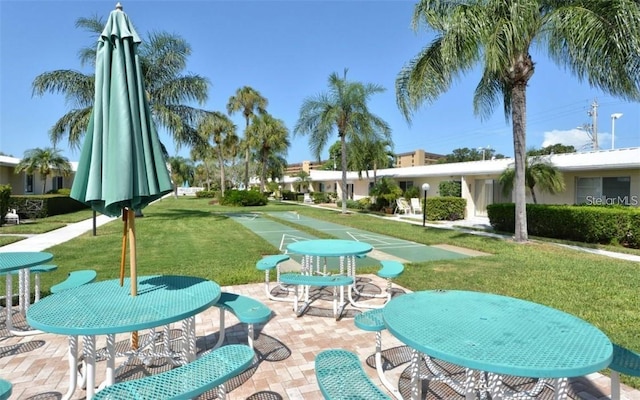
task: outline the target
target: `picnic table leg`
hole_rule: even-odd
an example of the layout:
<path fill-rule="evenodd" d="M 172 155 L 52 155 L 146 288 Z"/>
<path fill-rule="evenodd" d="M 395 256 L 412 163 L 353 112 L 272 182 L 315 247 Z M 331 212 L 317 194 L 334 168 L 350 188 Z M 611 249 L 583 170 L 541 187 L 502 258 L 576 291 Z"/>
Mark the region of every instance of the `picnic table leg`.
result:
<path fill-rule="evenodd" d="M 105 382 L 106 386 L 114 385 L 115 381 L 115 334 L 108 334 L 107 337 L 107 344 L 106 348 L 107 348 L 106 376 L 106 380 Z"/>
<path fill-rule="evenodd" d="M 568 391 L 569 387 L 568 382 L 568 378 L 560 378 L 558 379 L 554 379 L 554 389 L 555 387 L 554 395 L 554 399 L 557 400 L 563 400 L 568 398 Z"/>
<path fill-rule="evenodd" d="M 69 346 L 68 350 L 69 380 L 69 387 L 67 393 L 63 395 L 62 400 L 69 400 L 73 395 L 76 389 L 78 380 L 78 352 L 77 354 L 78 346 L 78 336 L 68 336 Z"/>
<path fill-rule="evenodd" d="M 416 349 L 412 349 L 411 366 L 410 365 L 411 376 L 411 400 L 421 400 L 421 383 L 419 373 L 419 364 L 421 359 L 420 354 Z"/>
<path fill-rule="evenodd" d="M 12 300 L 13 296 L 12 289 L 12 280 L 11 273 L 6 273 L 5 301 L 6 317 L 5 322 L 6 328 L 10 333 L 13 329 L 12 320 Z"/>
<path fill-rule="evenodd" d="M 86 364 L 86 400 L 91 400 L 95 393 L 95 335 L 88 335 L 83 337 L 83 351 Z"/>

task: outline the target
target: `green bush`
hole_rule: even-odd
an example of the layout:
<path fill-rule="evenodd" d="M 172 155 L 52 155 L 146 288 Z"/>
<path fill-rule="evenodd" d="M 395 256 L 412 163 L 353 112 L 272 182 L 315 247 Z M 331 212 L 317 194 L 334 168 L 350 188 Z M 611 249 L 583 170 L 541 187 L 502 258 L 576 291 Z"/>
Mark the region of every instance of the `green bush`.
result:
<path fill-rule="evenodd" d="M 640 248 L 640 210 L 632 207 L 586 206 L 552 205 L 527 204 L 527 222 L 528 234 L 537 236 L 588 243 L 613 244 L 618 244 L 632 248 Z M 497 230 L 507 232 L 515 232 L 515 205 L 511 203 L 500 203 L 487 206 L 488 215 L 492 226 Z"/>
<path fill-rule="evenodd" d="M 431 221 L 446 220 L 452 221 L 457 220 L 464 219 L 466 204 L 466 199 L 455 197 L 428 197 L 426 205 L 426 218 Z"/>
<path fill-rule="evenodd" d="M 358 201 L 357 201 L 349 199 L 346 202 L 346 207 L 349 209 L 353 209 L 362 210 L 364 209 L 362 204 Z M 338 200 L 336 204 L 338 208 L 341 208 L 342 204 L 342 200 Z"/>
<path fill-rule="evenodd" d="M 296 201 L 297 199 L 297 192 L 295 192 L 288 190 L 283 190 L 282 193 L 282 198 L 283 200 Z"/>
<path fill-rule="evenodd" d="M 0 224 L 5 224 L 5 216 L 10 207 L 11 185 L 0 185 Z"/>
<path fill-rule="evenodd" d="M 419 187 L 415 186 L 413 186 L 409 188 L 404 192 L 403 197 L 407 199 L 414 198 L 419 198 L 420 196 L 420 191 Z"/>
<path fill-rule="evenodd" d="M 21 195 L 11 196 L 9 203 L 9 208 L 15 208 L 21 218 L 33 219 L 65 214 L 88 208 L 87 205 L 69 197 L 66 195 L 54 194 L 52 195 Z M 27 204 L 32 202 L 42 201 L 42 206 L 37 209 Z"/>
<path fill-rule="evenodd" d="M 440 196 L 445 197 L 461 197 L 461 181 L 443 181 L 439 183 L 439 190 Z"/>
<path fill-rule="evenodd" d="M 213 190 L 203 190 L 195 192 L 195 196 L 198 198 L 214 198 L 218 197 L 217 194 L 217 192 Z"/>
<path fill-rule="evenodd" d="M 322 203 L 328 203 L 330 202 L 330 198 L 328 193 L 324 192 L 312 192 L 313 202 L 317 204 Z"/>
<path fill-rule="evenodd" d="M 246 191 L 242 190 L 226 190 L 224 196 L 220 202 L 221 205 L 234 206 L 262 206 L 267 204 L 267 197 L 263 194 L 256 190 L 252 190 Z"/>

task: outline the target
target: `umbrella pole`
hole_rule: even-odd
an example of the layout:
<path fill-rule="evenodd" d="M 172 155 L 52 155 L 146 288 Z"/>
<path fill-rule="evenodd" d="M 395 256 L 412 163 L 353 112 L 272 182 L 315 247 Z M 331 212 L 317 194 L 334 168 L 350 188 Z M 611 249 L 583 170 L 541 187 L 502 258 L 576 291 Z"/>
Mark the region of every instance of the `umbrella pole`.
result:
<path fill-rule="evenodd" d="M 137 274 L 136 265 L 137 261 L 136 254 L 135 220 L 135 211 L 129 208 L 127 211 L 129 246 L 130 255 L 129 253 L 131 284 L 131 296 L 137 296 Z M 138 349 L 138 331 L 133 331 L 131 337 L 131 346 L 133 350 Z"/>
<path fill-rule="evenodd" d="M 135 225 L 135 211 L 131 209 L 128 209 L 128 225 L 129 247 L 129 253 L 131 284 L 131 296 L 137 296 L 137 267 L 136 248 Z"/>
<path fill-rule="evenodd" d="M 128 220 L 127 215 L 128 217 L 128 212 L 126 208 L 123 208 L 122 218 L 124 223 L 124 226 L 122 242 L 121 260 L 120 267 L 120 285 L 122 288 L 124 281 L 125 266 L 126 254 L 127 242 Z"/>

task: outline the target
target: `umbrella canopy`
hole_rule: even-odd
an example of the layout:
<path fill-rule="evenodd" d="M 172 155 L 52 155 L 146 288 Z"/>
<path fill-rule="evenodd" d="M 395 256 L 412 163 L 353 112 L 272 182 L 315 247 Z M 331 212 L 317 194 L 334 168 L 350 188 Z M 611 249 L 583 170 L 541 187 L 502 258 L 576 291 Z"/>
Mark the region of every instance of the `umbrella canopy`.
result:
<path fill-rule="evenodd" d="M 129 19 L 118 3 L 117 9 L 111 12 L 105 27 L 98 41 L 95 80 L 95 100 L 70 197 L 89 205 L 95 210 L 108 216 L 119 216 L 123 209 L 140 210 L 151 202 L 172 191 L 171 181 L 147 100 L 141 66 L 136 50 L 141 41 Z"/>
<path fill-rule="evenodd" d="M 70 197 L 87 204 L 96 211 L 109 216 L 119 216 L 122 212 L 125 225 L 122 244 L 121 283 L 123 279 L 127 236 L 130 244 L 131 293 L 136 296 L 137 286 L 135 236 L 135 211 L 141 209 L 153 201 L 172 191 L 171 180 L 148 104 L 140 61 L 136 50 L 141 41 L 128 17 L 122 10 L 122 6 L 118 3 L 115 10 L 111 12 L 97 44 L 94 104 Z"/>

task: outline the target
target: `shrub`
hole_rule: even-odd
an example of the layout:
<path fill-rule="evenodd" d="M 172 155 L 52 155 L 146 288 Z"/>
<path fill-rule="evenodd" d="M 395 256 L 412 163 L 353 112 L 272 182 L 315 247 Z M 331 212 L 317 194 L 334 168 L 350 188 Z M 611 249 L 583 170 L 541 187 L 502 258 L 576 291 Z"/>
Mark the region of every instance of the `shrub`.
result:
<path fill-rule="evenodd" d="M 347 199 L 346 203 L 346 207 L 349 209 L 354 209 L 361 210 L 363 209 L 361 204 L 357 201 L 349 199 Z M 336 204 L 339 209 L 342 205 L 342 201 L 340 200 L 338 200 Z"/>
<path fill-rule="evenodd" d="M 426 210 L 426 218 L 433 221 L 444 220 L 452 221 L 457 220 L 464 219 L 466 204 L 466 199 L 455 197 L 427 197 Z"/>
<path fill-rule="evenodd" d="M 282 198 L 283 200 L 296 201 L 297 199 L 297 193 L 289 190 L 283 190 L 282 193 Z"/>
<path fill-rule="evenodd" d="M 5 224 L 5 216 L 10 207 L 11 185 L 0 185 L 0 224 Z"/>
<path fill-rule="evenodd" d="M 420 191 L 419 187 L 415 186 L 413 186 L 409 188 L 404 192 L 404 196 L 406 199 L 415 198 L 419 198 L 420 196 Z"/>
<path fill-rule="evenodd" d="M 195 194 L 196 198 L 214 198 L 218 197 L 217 194 L 217 192 L 213 190 L 200 190 L 202 191 L 197 191 Z"/>
<path fill-rule="evenodd" d="M 229 190 L 225 192 L 225 196 L 221 199 L 220 203 L 221 205 L 236 206 L 262 206 L 267 204 L 267 197 L 258 191 L 254 190 L 245 191 L 235 190 Z"/>
<path fill-rule="evenodd" d="M 384 207 L 393 206 L 396 199 L 402 196 L 402 189 L 398 185 L 393 178 L 384 176 L 382 176 L 371 189 L 370 192 L 371 195 L 376 197 L 376 202 L 380 207 Z"/>
<path fill-rule="evenodd" d="M 317 204 L 320 203 L 328 203 L 330 200 L 328 193 L 322 192 L 313 192 L 312 196 L 313 198 L 313 202 Z"/>
<path fill-rule="evenodd" d="M 443 181 L 439 183 L 439 190 L 440 196 L 445 197 L 461 197 L 461 181 Z"/>
<path fill-rule="evenodd" d="M 530 235 L 574 241 L 589 243 L 612 244 L 618 244 L 633 248 L 640 248 L 640 210 L 629 207 L 586 206 L 552 205 L 527 204 L 527 228 Z M 515 232 L 515 205 L 511 203 L 502 203 L 486 206 L 491 224 L 496 230 L 507 232 Z"/>

